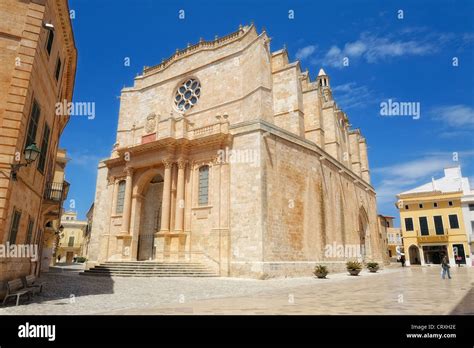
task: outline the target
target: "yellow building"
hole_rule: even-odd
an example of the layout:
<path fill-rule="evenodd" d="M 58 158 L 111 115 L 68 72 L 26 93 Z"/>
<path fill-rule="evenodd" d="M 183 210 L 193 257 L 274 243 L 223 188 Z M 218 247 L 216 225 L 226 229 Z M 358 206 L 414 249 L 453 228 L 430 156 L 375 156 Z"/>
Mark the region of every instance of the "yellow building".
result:
<path fill-rule="evenodd" d="M 57 261 L 63 263 L 72 263 L 76 257 L 84 256 L 83 251 L 84 239 L 87 227 L 87 221 L 77 220 L 77 213 L 75 212 L 69 211 L 64 213 L 61 219 L 61 224 L 63 228 L 56 253 Z"/>
<path fill-rule="evenodd" d="M 407 265 L 414 264 L 439 264 L 443 255 L 447 254 L 452 265 L 458 262 L 464 265 L 471 265 L 470 257 L 471 253 L 463 218 L 461 202 L 462 197 L 471 193 L 468 179 L 462 177 L 460 166 L 444 169 L 444 177 L 410 190 L 397 195 L 398 200 L 397 205 L 400 213 L 403 242 Z"/>

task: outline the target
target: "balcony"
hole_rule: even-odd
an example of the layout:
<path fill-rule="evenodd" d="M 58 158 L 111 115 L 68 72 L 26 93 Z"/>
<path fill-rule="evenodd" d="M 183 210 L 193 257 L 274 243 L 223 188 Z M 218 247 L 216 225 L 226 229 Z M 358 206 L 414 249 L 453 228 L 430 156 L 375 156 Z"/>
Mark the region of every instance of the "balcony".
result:
<path fill-rule="evenodd" d="M 443 234 L 436 234 L 436 230 L 432 229 L 428 230 L 429 234 L 427 235 L 421 235 L 420 231 L 417 230 L 417 237 L 418 243 L 425 243 L 448 242 L 449 238 L 448 234 L 448 230 L 449 229 L 445 228 L 443 230 Z"/>
<path fill-rule="evenodd" d="M 221 141 L 229 136 L 229 123 L 227 114 L 215 116 L 217 121 L 203 126 L 197 127 L 192 123 L 183 118 L 176 119 L 171 117 L 160 122 L 159 123 L 155 132 L 141 136 L 139 143 L 134 145 L 134 147 L 140 147 L 140 145 L 153 146 L 152 144 L 158 142 L 164 143 L 169 142 L 180 142 L 188 144 L 195 144 L 204 141 L 204 142 Z"/>
<path fill-rule="evenodd" d="M 62 182 L 50 182 L 46 184 L 43 198 L 47 201 L 51 202 L 62 203 L 66 198 L 69 190 L 70 184 L 66 181 Z"/>

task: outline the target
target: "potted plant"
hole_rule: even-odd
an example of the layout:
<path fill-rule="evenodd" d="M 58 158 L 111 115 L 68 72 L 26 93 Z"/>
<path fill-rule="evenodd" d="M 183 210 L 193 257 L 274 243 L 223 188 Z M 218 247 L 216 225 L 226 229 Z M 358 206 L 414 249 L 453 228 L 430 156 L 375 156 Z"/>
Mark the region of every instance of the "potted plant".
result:
<path fill-rule="evenodd" d="M 368 268 L 370 272 L 375 273 L 379 270 L 379 264 L 376 262 L 370 262 L 368 263 L 367 264 L 367 268 Z"/>
<path fill-rule="evenodd" d="M 362 268 L 362 264 L 356 261 L 349 261 L 346 263 L 346 267 L 349 273 L 354 276 L 357 276 L 360 272 Z"/>
<path fill-rule="evenodd" d="M 326 266 L 322 265 L 317 265 L 315 268 L 313 273 L 317 278 L 322 279 L 326 278 L 327 274 L 329 273 Z"/>

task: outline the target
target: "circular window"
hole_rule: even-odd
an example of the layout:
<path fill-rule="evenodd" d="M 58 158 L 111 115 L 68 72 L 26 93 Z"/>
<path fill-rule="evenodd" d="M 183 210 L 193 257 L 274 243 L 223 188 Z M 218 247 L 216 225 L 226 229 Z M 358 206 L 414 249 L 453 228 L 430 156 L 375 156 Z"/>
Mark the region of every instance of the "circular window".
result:
<path fill-rule="evenodd" d="M 197 80 L 192 78 L 183 82 L 177 89 L 175 96 L 175 104 L 178 110 L 183 112 L 188 110 L 197 103 L 200 96 L 201 88 L 200 82 Z"/>

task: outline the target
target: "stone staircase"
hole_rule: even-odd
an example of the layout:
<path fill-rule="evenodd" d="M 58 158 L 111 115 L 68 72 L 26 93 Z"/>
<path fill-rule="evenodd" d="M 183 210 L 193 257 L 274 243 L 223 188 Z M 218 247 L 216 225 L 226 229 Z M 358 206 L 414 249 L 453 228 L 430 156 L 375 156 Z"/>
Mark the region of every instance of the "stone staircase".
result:
<path fill-rule="evenodd" d="M 216 277 L 219 275 L 201 263 L 183 262 L 165 262 L 143 261 L 109 261 L 79 273 L 80 275 L 95 276 L 106 276 L 135 277 Z"/>

